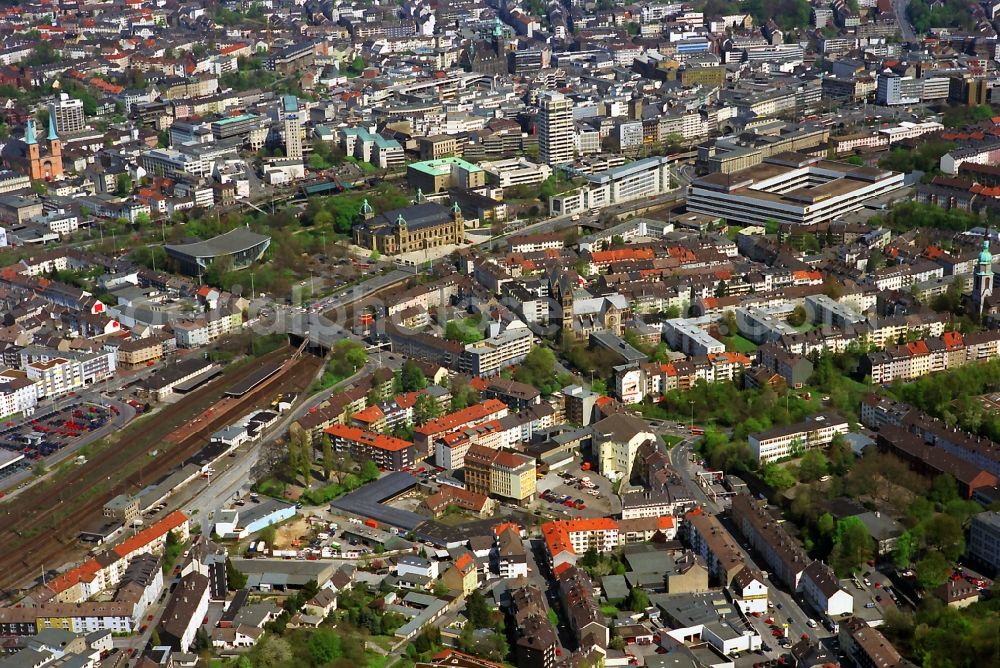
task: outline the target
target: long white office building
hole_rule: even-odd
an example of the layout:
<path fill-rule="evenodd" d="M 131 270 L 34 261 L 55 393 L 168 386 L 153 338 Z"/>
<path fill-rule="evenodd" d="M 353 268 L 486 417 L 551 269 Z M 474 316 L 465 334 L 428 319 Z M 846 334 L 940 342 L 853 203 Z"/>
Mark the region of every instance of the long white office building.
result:
<path fill-rule="evenodd" d="M 695 180 L 692 184 L 688 204 L 688 211 L 724 218 L 731 223 L 746 224 L 766 224 L 770 219 L 780 223 L 813 224 L 832 221 L 843 215 L 863 208 L 866 201 L 903 187 L 903 173 L 827 160 L 796 153 L 782 153 L 767 159 L 758 166 L 731 174 L 715 173 Z"/>
<path fill-rule="evenodd" d="M 849 430 L 848 422 L 834 412 L 825 412 L 813 416 L 795 424 L 781 426 L 748 435 L 749 447 L 760 464 L 765 464 L 788 457 L 797 456 L 808 450 L 828 445 L 837 434 L 846 434 Z"/>
<path fill-rule="evenodd" d="M 649 197 L 661 195 L 671 190 L 671 181 L 668 158 L 661 156 L 654 156 L 599 172 L 587 177 L 588 183 L 584 186 L 570 192 L 551 197 L 549 201 L 550 211 L 553 215 L 566 215 Z"/>

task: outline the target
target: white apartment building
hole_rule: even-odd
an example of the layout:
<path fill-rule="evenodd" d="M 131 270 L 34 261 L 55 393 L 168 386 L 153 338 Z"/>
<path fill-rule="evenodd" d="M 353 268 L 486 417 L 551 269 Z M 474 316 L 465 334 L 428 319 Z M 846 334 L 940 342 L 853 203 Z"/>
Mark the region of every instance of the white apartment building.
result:
<path fill-rule="evenodd" d="M 581 555 L 585 553 L 590 549 L 594 549 L 599 553 L 608 553 L 617 548 L 621 542 L 621 536 L 619 527 L 616 521 L 610 518 L 594 518 L 592 519 L 581 519 L 564 521 L 566 533 L 575 553 Z"/>
<path fill-rule="evenodd" d="M 655 440 L 655 436 L 642 421 L 630 416 L 622 415 L 612 415 L 595 424 L 594 442 L 598 452 L 599 473 L 607 477 L 620 477 L 628 480 L 639 449 L 644 443 Z"/>
<path fill-rule="evenodd" d="M 72 97 L 65 93 L 60 93 L 58 99 L 48 105 L 49 113 L 54 122 L 55 128 L 59 134 L 81 132 L 86 128 L 83 101 Z"/>
<path fill-rule="evenodd" d="M 768 594 L 768 587 L 759 571 L 747 567 L 736 574 L 728 586 L 731 595 L 735 604 L 746 614 L 758 613 L 764 616 L 767 612 Z"/>
<path fill-rule="evenodd" d="M 797 455 L 808 450 L 828 445 L 836 434 L 848 434 L 848 422 L 837 414 L 830 412 L 824 412 L 813 416 L 799 423 L 778 427 L 749 435 L 748 439 L 751 450 L 759 463 L 766 464 L 783 458 Z"/>
<path fill-rule="evenodd" d="M 454 432 L 445 435 L 435 442 L 435 456 L 437 465 L 448 470 L 464 468 L 464 459 L 470 447 L 475 444 L 497 450 L 510 444 L 509 436 L 506 431 L 502 430 L 498 420 L 493 420 L 481 424 L 462 428 Z"/>
<path fill-rule="evenodd" d="M 923 80 L 907 76 L 903 77 L 891 72 L 886 72 L 878 75 L 877 81 L 876 98 L 876 104 L 890 106 L 916 104 L 920 102 L 923 92 Z"/>
<path fill-rule="evenodd" d="M 491 184 L 503 188 L 521 185 L 533 185 L 543 182 L 552 175 L 552 169 L 546 164 L 538 164 L 521 157 L 488 162 L 480 162 L 479 166 L 485 171 Z"/>
<path fill-rule="evenodd" d="M 79 217 L 71 212 L 61 211 L 55 211 L 32 219 L 32 222 L 36 222 L 49 228 L 49 230 L 62 236 L 75 232 L 79 227 Z"/>
<path fill-rule="evenodd" d="M 525 323 L 515 320 L 508 324 L 505 329 L 479 342 L 466 345 L 463 355 L 469 359 L 471 374 L 478 376 L 490 376 L 498 374 L 502 369 L 515 365 L 522 361 L 530 351 L 533 343 L 533 335 Z"/>
<path fill-rule="evenodd" d="M 888 139 L 885 135 L 878 132 L 863 132 L 855 134 L 835 137 L 831 138 L 835 143 L 837 153 L 842 154 L 851 153 L 860 149 L 877 149 L 886 147 L 888 144 Z"/>
<path fill-rule="evenodd" d="M 573 101 L 560 93 L 552 91 L 544 91 L 539 95 L 538 134 L 539 156 L 542 162 L 548 165 L 557 165 L 571 163 L 574 157 Z"/>
<path fill-rule="evenodd" d="M 692 356 L 699 356 L 725 352 L 725 345 L 713 337 L 694 319 L 675 318 L 664 322 L 664 335 L 671 348 Z"/>
<path fill-rule="evenodd" d="M 84 634 L 107 630 L 113 633 L 130 633 L 134 630 L 131 606 L 111 602 L 109 603 L 87 603 L 76 612 L 71 611 L 68 604 L 49 604 L 39 610 L 39 615 L 44 615 L 42 628 L 57 628 L 64 629 L 76 634 Z"/>
<path fill-rule="evenodd" d="M 890 145 L 902 140 L 907 139 L 914 138 L 928 133 L 940 131 L 945 129 L 941 123 L 930 121 L 919 123 L 904 121 L 897 126 L 879 129 L 878 132 L 887 136 Z"/>
<path fill-rule="evenodd" d="M 198 156 L 188 153 L 166 148 L 156 148 L 142 153 L 140 157 L 140 164 L 150 174 L 169 176 L 181 176 L 189 174 L 199 176 L 207 174 L 211 168 L 211 164 Z"/>
<path fill-rule="evenodd" d="M 35 384 L 38 398 L 58 397 L 81 388 L 84 386 L 82 365 L 78 361 L 57 357 L 46 360 L 33 362 L 24 367 L 27 378 Z"/>
<path fill-rule="evenodd" d="M 212 314 L 207 317 L 174 324 L 175 338 L 178 347 L 187 348 L 192 348 L 206 345 L 224 335 L 237 330 L 242 326 L 242 313 L 236 312 L 231 314 Z"/>
<path fill-rule="evenodd" d="M 16 370 L 7 369 L 0 372 L 0 417 L 13 415 L 19 413 L 26 416 L 33 413 L 38 401 L 38 389 L 36 383 L 28 378 L 25 372 Z"/>
<path fill-rule="evenodd" d="M 284 95 L 281 99 L 281 113 L 283 125 L 286 158 L 300 161 L 303 157 L 303 141 L 305 132 L 302 121 L 302 114 L 297 97 L 290 95 Z"/>
<path fill-rule="evenodd" d="M 821 561 L 816 560 L 806 567 L 802 575 L 800 585 L 805 597 L 816 610 L 830 619 L 838 619 L 847 614 L 853 613 L 853 596 L 842 588 L 832 569 Z"/>
<path fill-rule="evenodd" d="M 662 156 L 654 156 L 599 172 L 587 177 L 588 185 L 570 192 L 551 197 L 549 201 L 551 215 L 565 215 L 579 213 L 587 210 L 606 207 L 611 205 L 664 194 L 671 189 L 671 181 L 668 158 Z"/>

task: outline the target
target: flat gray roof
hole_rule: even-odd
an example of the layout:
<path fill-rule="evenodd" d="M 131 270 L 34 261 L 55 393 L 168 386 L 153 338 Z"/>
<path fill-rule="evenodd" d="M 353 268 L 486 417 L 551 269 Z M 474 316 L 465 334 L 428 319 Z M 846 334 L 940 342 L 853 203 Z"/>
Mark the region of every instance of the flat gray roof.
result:
<path fill-rule="evenodd" d="M 391 507 L 383 504 L 384 501 L 396 497 L 417 485 L 417 478 L 406 472 L 397 471 L 388 474 L 332 502 L 332 507 L 345 512 L 373 519 L 406 530 L 412 530 L 428 519 L 413 512 Z"/>

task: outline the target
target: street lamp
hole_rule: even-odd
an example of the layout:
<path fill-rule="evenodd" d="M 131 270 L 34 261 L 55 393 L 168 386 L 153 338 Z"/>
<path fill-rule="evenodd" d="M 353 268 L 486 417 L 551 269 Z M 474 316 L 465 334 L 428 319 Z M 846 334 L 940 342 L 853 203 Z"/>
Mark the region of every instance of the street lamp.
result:
<path fill-rule="evenodd" d="M 690 408 L 690 415 L 689 430 L 689 434 L 693 429 L 693 421 L 694 407 L 694 403 L 693 399 L 688 401 Z"/>

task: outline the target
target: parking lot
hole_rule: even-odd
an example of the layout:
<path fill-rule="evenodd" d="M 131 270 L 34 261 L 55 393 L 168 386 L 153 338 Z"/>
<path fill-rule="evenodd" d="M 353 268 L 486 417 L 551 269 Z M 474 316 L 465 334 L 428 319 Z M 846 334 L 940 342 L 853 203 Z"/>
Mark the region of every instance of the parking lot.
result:
<path fill-rule="evenodd" d="M 1 472 L 0 476 L 10 475 L 21 468 L 30 467 L 32 463 L 55 453 L 72 444 L 82 436 L 102 426 L 111 418 L 114 407 L 110 409 L 93 404 L 81 404 L 34 416 L 30 420 L 17 424 L 8 421 L 0 432 L 0 448 L 12 452 L 18 452 L 25 455 L 25 459 L 12 466 L 7 467 Z"/>
<path fill-rule="evenodd" d="M 583 470 L 581 466 L 576 465 L 557 471 L 550 472 L 537 481 L 538 508 L 555 516 L 576 517 L 603 517 L 621 512 L 620 499 L 614 492 L 610 481 L 591 470 Z"/>

